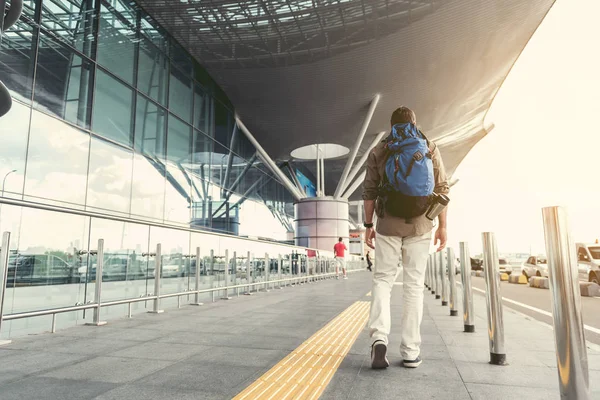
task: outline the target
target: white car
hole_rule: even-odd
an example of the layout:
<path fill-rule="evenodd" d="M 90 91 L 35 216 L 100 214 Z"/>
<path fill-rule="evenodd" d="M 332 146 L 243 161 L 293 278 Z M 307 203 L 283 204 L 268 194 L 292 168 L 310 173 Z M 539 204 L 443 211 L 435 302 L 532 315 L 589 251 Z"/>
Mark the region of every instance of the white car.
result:
<path fill-rule="evenodd" d="M 535 276 L 542 277 L 548 277 L 548 271 L 547 258 L 544 256 L 532 256 L 522 265 L 522 274 L 528 278 Z"/>
<path fill-rule="evenodd" d="M 499 272 L 502 273 L 506 273 L 510 275 L 512 272 L 512 268 L 508 262 L 507 259 L 503 258 L 499 258 L 498 262 L 499 266 Z"/>
<path fill-rule="evenodd" d="M 576 243 L 579 279 L 582 281 L 588 281 L 600 284 L 600 243 L 592 244 Z"/>

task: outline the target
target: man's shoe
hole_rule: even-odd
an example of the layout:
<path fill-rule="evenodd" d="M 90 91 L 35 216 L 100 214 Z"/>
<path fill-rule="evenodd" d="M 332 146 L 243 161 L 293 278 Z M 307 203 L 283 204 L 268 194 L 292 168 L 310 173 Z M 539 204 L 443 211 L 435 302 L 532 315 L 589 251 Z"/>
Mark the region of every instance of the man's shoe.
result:
<path fill-rule="evenodd" d="M 390 365 L 386 355 L 387 351 L 387 347 L 383 341 L 376 341 L 372 346 L 371 352 L 372 368 L 375 369 L 385 369 Z"/>
<path fill-rule="evenodd" d="M 345 276 L 342 278 L 346 280 L 349 278 L 346 276 Z"/>
<path fill-rule="evenodd" d="M 420 357 L 418 357 L 414 360 L 404 360 L 403 362 L 403 366 L 407 368 L 416 368 L 421 365 L 422 361 Z"/>

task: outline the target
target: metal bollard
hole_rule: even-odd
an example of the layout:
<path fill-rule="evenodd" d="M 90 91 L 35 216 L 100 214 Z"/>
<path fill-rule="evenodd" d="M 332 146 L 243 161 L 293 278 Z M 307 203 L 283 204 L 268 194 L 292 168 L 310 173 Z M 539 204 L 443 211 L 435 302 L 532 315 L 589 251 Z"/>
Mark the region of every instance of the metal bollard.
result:
<path fill-rule="evenodd" d="M 588 361 L 582 315 L 582 308 L 575 247 L 570 234 L 567 214 L 565 209 L 561 207 L 547 207 L 542 210 L 548 264 L 549 268 L 549 284 L 552 297 L 552 303 L 557 362 L 561 399 L 590 400 Z"/>
<path fill-rule="evenodd" d="M 100 321 L 101 302 L 102 286 L 103 267 L 104 255 L 104 242 L 103 238 L 98 240 L 97 254 L 95 292 L 94 302 L 97 304 L 93 311 L 93 323 L 86 323 L 86 325 L 97 326 L 101 326 L 106 325 L 107 321 Z"/>
<path fill-rule="evenodd" d="M 429 270 L 431 286 L 431 294 L 435 295 L 436 282 L 435 275 L 435 260 L 432 254 L 429 255 L 430 263 L 430 270 Z"/>
<path fill-rule="evenodd" d="M 483 242 L 485 278 L 487 290 L 486 294 L 488 318 L 488 329 L 490 353 L 490 363 L 497 365 L 506 365 L 506 358 L 504 338 L 503 313 L 500 290 L 500 283 L 497 246 L 494 234 L 490 232 L 482 233 Z"/>
<path fill-rule="evenodd" d="M 460 242 L 461 275 L 463 292 L 463 310 L 464 332 L 472 333 L 475 332 L 474 319 L 474 315 L 473 296 L 471 282 L 471 267 L 469 250 L 467 242 Z"/>
<path fill-rule="evenodd" d="M 450 289 L 450 297 L 449 301 L 450 311 L 450 316 L 458 316 L 458 311 L 456 308 L 457 293 L 456 282 L 456 272 L 454 260 L 454 252 L 452 248 L 447 248 L 447 256 L 448 274 Z"/>
<path fill-rule="evenodd" d="M 161 272 L 162 256 L 161 249 L 161 245 L 162 244 L 158 243 L 156 248 L 155 261 L 155 274 L 154 279 L 155 281 L 154 294 L 156 297 L 153 302 L 153 310 L 149 311 L 151 313 L 157 314 L 165 312 L 160 309 L 160 290 Z"/>
<path fill-rule="evenodd" d="M 435 299 L 441 299 L 441 286 L 439 258 L 436 251 L 433 255 L 434 269 L 435 281 Z"/>
<path fill-rule="evenodd" d="M 195 282 L 195 292 L 194 301 L 191 305 L 200 306 L 204 304 L 199 301 L 200 295 L 199 291 L 200 289 L 200 274 L 201 262 L 200 247 L 196 247 L 196 259 Z"/>
<path fill-rule="evenodd" d="M 444 251 L 440 251 L 438 254 L 440 272 L 441 286 L 441 290 L 442 294 L 441 299 L 441 306 L 448 306 L 448 288 L 446 274 L 446 266 L 444 260 Z"/>
<path fill-rule="evenodd" d="M 424 284 L 426 289 L 429 289 L 429 274 L 430 260 L 428 259 L 427 261 L 425 275 L 425 280 Z"/>
<path fill-rule="evenodd" d="M 2 331 L 2 324 L 4 300 L 6 291 L 7 278 L 8 272 L 8 266 L 10 250 L 10 239 L 11 233 L 7 231 L 2 234 L 2 242 L 0 250 L 0 334 Z M 9 344 L 13 341 L 9 340 L 0 340 L 0 346 Z"/>
<path fill-rule="evenodd" d="M 264 289 L 262 289 L 266 292 L 269 292 L 270 290 L 268 284 L 269 286 L 270 272 L 270 262 L 268 253 L 265 253 L 265 276 Z"/>
<path fill-rule="evenodd" d="M 224 296 L 220 299 L 225 300 L 231 300 L 228 289 L 229 283 L 229 269 L 230 265 L 229 254 L 229 249 L 225 250 L 224 269 L 224 281 L 225 289 L 224 287 L 225 292 Z"/>
<path fill-rule="evenodd" d="M 252 265 L 250 257 L 251 257 L 251 254 L 248 250 L 247 254 L 246 269 L 246 277 L 248 286 L 247 287 L 247 291 L 243 294 L 246 295 L 252 295 L 251 290 L 251 285 L 250 287 L 252 277 L 251 276 L 251 265 Z"/>

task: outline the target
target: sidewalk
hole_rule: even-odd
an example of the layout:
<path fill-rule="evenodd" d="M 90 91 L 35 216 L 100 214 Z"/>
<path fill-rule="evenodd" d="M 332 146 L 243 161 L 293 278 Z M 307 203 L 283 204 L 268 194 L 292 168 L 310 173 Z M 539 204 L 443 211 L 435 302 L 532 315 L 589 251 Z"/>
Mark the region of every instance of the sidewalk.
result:
<path fill-rule="evenodd" d="M 111 321 L 104 327 L 78 327 L 16 340 L 11 345 L 0 347 L 0 396 L 1 400 L 46 399 L 60 400 L 157 399 L 230 399 L 246 389 L 328 323 L 357 302 L 369 301 L 371 273 L 366 272 L 351 273 L 349 280 L 332 280 L 222 301 L 200 307 L 185 307 L 181 309 L 167 309 L 161 315 L 143 314 L 129 320 Z M 382 371 L 371 371 L 369 357 L 370 345 L 367 330 L 363 329 L 322 395 L 321 399 L 523 399 L 559 399 L 553 332 L 547 326 L 504 307 L 505 333 L 509 366 L 495 366 L 487 364 L 489 355 L 484 297 L 475 294 L 476 334 L 462 333 L 462 317 L 449 317 L 449 309 L 427 292 L 425 299 L 422 357 L 424 362 L 417 370 L 400 368 L 398 324 L 401 309 L 402 285 L 397 285 L 392 297 L 393 323 L 389 354 L 392 367 Z M 594 398 L 600 398 L 600 353 L 589 348 L 590 380 Z"/>

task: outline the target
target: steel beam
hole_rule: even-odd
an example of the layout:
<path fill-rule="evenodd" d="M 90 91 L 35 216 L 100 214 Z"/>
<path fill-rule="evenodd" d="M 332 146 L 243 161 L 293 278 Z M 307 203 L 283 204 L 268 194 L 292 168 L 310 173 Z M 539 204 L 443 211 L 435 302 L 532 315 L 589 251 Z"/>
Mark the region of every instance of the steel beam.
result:
<path fill-rule="evenodd" d="M 348 176 L 345 186 L 342 190 L 342 194 L 348 188 L 348 183 L 352 181 L 358 173 L 365 163 L 371 151 L 382 139 L 386 135 L 387 131 L 383 131 L 376 135 L 373 141 L 364 153 L 358 162 L 351 171 Z"/>

